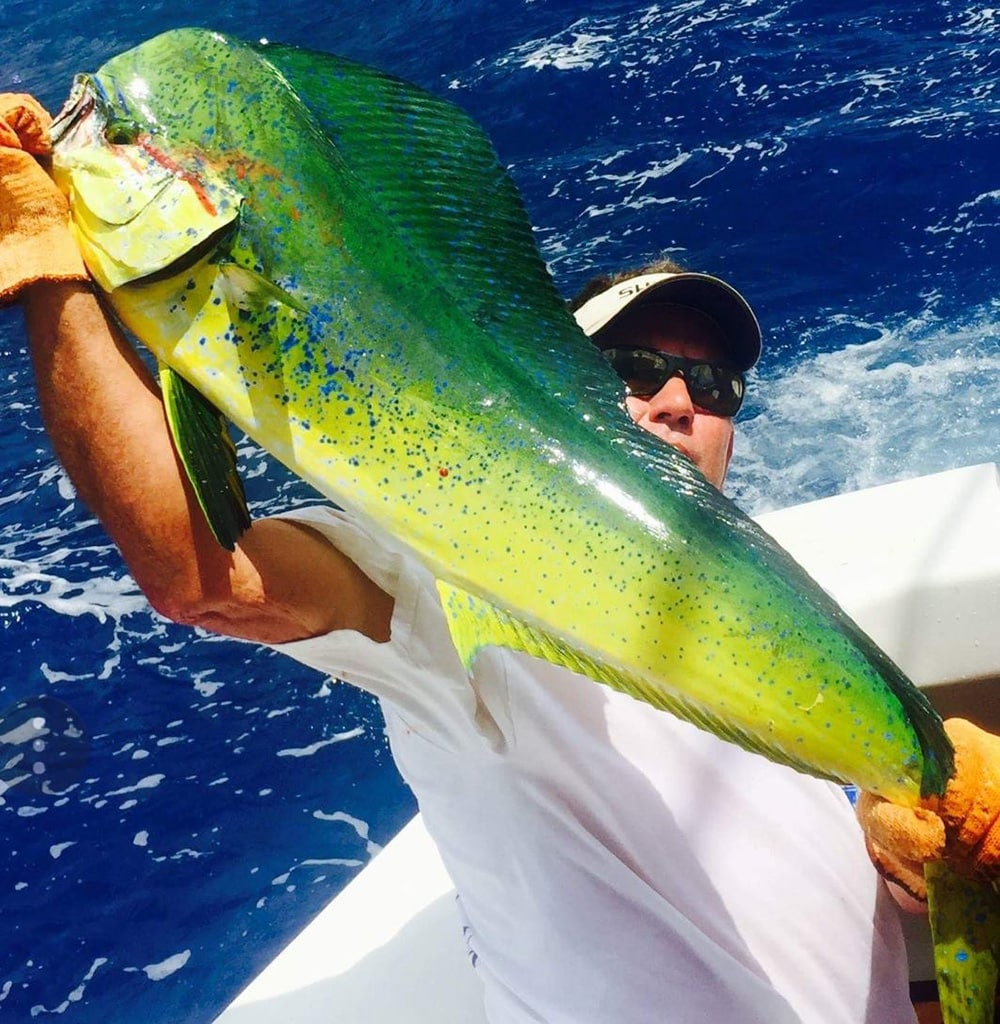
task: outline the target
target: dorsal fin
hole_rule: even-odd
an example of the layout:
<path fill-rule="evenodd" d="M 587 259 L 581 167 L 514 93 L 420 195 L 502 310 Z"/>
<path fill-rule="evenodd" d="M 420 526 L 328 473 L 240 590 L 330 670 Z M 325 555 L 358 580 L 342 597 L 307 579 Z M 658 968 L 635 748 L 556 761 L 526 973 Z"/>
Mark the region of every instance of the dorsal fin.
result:
<path fill-rule="evenodd" d="M 584 372 L 605 380 L 608 406 L 614 410 L 621 385 L 570 315 L 540 255 L 521 197 L 483 130 L 458 107 L 393 76 L 338 57 L 267 44 L 259 52 L 280 71 L 330 137 L 344 161 L 391 222 L 400 226 L 406 244 L 428 268 L 429 279 L 504 352 L 552 392 Z"/>

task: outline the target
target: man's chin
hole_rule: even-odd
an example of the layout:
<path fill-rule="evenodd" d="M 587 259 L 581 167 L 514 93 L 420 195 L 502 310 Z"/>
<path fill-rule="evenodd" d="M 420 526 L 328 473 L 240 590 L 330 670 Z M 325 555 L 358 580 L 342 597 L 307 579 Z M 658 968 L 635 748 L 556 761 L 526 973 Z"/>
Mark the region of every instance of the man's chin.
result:
<path fill-rule="evenodd" d="M 698 461 L 682 444 L 673 442 L 669 440 L 665 442 L 676 451 L 699 468 L 700 468 Z"/>
<path fill-rule="evenodd" d="M 681 445 L 667 442 L 672 448 L 687 459 L 705 478 L 712 485 L 721 492 L 723 488 L 725 477 L 725 469 L 717 474 L 710 472 L 700 461 Z"/>

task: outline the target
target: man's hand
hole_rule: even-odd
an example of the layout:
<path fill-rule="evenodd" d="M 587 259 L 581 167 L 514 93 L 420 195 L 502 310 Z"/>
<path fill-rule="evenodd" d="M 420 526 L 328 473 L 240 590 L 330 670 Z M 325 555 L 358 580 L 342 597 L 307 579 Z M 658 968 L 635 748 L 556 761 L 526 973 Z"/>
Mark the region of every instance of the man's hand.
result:
<path fill-rule="evenodd" d="M 50 116 L 31 96 L 0 93 L 0 305 L 14 300 L 26 286 L 39 281 L 86 281 L 88 276 L 69 226 L 67 201 L 35 157 L 47 157 L 51 150 L 49 135 Z"/>
<path fill-rule="evenodd" d="M 862 794 L 858 802 L 858 816 L 864 830 L 869 854 L 882 875 L 899 884 L 916 899 L 927 900 L 922 866 L 928 861 L 943 860 L 959 873 L 970 877 L 988 879 L 1000 878 L 1000 738 L 984 731 L 964 719 L 949 719 L 944 726 L 955 747 L 955 771 L 942 798 L 930 798 L 917 808 L 903 808 L 868 794 Z"/>

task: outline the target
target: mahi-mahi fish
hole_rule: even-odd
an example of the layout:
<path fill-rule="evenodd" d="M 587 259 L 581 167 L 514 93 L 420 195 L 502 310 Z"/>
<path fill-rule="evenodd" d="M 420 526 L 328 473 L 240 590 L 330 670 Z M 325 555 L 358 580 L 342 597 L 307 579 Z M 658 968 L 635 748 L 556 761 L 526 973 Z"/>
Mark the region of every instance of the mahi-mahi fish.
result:
<path fill-rule="evenodd" d="M 623 406 L 623 385 L 569 314 L 538 252 L 522 201 L 482 130 L 457 107 L 397 78 L 335 56 L 184 28 L 161 35 L 80 76 L 54 127 L 56 179 L 70 198 L 73 222 L 88 268 L 119 321 L 157 357 L 174 441 L 219 543 L 232 548 L 249 521 L 223 416 L 319 491 L 410 548 L 435 573 L 457 650 L 469 666 L 483 645 L 505 645 L 577 670 L 795 769 L 856 785 L 906 805 L 942 791 L 953 769 L 952 751 L 937 715 L 904 675 L 775 542 L 705 480 L 689 461 L 633 424 Z"/>

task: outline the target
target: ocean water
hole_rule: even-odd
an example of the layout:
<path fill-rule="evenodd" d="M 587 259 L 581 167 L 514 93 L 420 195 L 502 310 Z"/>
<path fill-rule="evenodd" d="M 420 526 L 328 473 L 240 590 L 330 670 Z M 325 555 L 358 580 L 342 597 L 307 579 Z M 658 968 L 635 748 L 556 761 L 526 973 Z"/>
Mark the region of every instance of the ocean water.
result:
<path fill-rule="evenodd" d="M 191 24 L 329 50 L 383 67 L 453 100 L 483 123 L 522 190 L 543 252 L 563 293 L 572 294 L 591 274 L 665 254 L 728 278 L 748 295 L 760 314 L 767 345 L 740 428 L 730 492 L 749 513 L 998 457 L 1000 446 L 1000 309 L 995 275 L 1000 249 L 1000 11 L 970 2 L 817 4 L 816 0 L 694 0 L 671 4 L 553 0 L 368 0 L 135 4 L 74 0 L 57 10 L 28 0 L 3 0 L 1 90 L 33 91 L 53 110 L 66 98 L 72 75 L 166 28 Z M 0 966 L 0 1019 L 20 1022 L 54 1015 L 74 1024 L 116 1021 L 205 1023 L 389 839 L 414 809 L 386 750 L 379 711 L 370 699 L 264 650 L 171 625 L 153 614 L 53 459 L 38 417 L 20 312 L 0 311 L 0 637 L 0 717 Z M 244 443 L 240 454 L 255 512 L 264 514 L 310 498 L 310 491 Z M 64 758 L 51 761 L 35 719 L 61 722 Z M 8 762 L 34 736 L 48 776 Z"/>

